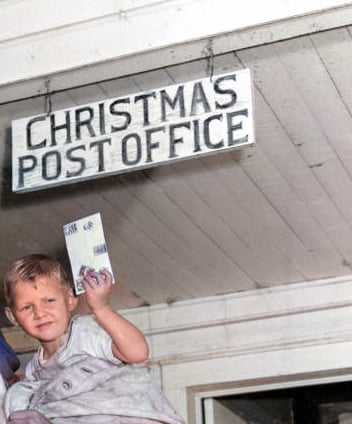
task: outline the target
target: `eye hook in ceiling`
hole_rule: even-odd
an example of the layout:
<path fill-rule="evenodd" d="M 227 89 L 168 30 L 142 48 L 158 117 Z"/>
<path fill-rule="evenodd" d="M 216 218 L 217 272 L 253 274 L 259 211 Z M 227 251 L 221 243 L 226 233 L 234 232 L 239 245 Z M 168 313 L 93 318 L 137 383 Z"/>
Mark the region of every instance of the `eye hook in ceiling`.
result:
<path fill-rule="evenodd" d="M 47 116 L 49 116 L 52 110 L 52 102 L 50 85 L 50 81 L 49 79 L 45 81 L 45 85 L 46 91 L 44 99 L 44 110 Z"/>
<path fill-rule="evenodd" d="M 214 71 L 214 58 L 213 45 L 213 41 L 214 40 L 210 39 L 207 44 L 203 50 L 203 54 L 206 56 L 207 60 L 206 71 L 207 69 L 207 75 L 209 75 L 210 79 L 211 83 L 212 82 Z"/>

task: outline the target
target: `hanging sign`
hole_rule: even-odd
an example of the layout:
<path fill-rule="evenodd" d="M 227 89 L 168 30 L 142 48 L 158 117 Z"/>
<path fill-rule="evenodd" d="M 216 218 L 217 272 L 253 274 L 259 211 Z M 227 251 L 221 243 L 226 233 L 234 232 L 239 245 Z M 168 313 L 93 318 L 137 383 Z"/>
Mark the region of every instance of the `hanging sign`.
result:
<path fill-rule="evenodd" d="M 16 120 L 12 122 L 12 161 L 13 191 L 22 192 L 41 189 L 104 176 L 121 173 L 229 150 L 254 144 L 254 134 L 251 75 L 248 69 L 174 85 L 57 111 L 51 113 Z"/>

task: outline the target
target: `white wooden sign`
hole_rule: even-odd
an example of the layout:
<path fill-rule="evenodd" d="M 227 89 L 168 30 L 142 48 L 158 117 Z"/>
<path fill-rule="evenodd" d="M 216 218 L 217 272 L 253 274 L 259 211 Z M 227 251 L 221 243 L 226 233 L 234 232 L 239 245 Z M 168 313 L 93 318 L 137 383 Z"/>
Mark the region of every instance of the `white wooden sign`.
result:
<path fill-rule="evenodd" d="M 249 69 L 161 88 L 57 111 L 51 113 L 12 121 L 12 174 L 13 178 L 12 189 L 16 192 L 35 190 L 150 167 L 175 161 L 229 150 L 249 145 L 254 143 L 254 133 L 251 78 Z"/>

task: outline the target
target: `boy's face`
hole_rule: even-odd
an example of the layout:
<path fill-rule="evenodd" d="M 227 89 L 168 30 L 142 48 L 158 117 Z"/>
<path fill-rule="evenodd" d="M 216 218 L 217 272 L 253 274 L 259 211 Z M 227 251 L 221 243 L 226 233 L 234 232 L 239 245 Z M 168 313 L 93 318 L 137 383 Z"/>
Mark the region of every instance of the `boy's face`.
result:
<path fill-rule="evenodd" d="M 35 281 L 19 281 L 13 288 L 13 304 L 12 313 L 18 325 L 22 327 L 24 331 L 32 337 L 40 341 L 46 351 L 53 353 L 59 347 L 61 338 L 68 328 L 72 312 L 78 302 L 70 289 L 60 284 L 56 277 L 48 276 L 38 276 Z"/>

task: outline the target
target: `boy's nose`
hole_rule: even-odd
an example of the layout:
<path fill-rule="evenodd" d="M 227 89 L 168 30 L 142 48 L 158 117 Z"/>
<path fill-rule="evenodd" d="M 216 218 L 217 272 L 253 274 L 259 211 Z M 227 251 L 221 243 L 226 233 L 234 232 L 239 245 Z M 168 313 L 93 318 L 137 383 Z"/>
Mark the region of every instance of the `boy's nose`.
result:
<path fill-rule="evenodd" d="M 38 306 L 37 306 L 35 307 L 34 308 L 34 314 L 35 318 L 41 318 L 44 314 L 44 309 L 42 307 Z"/>

